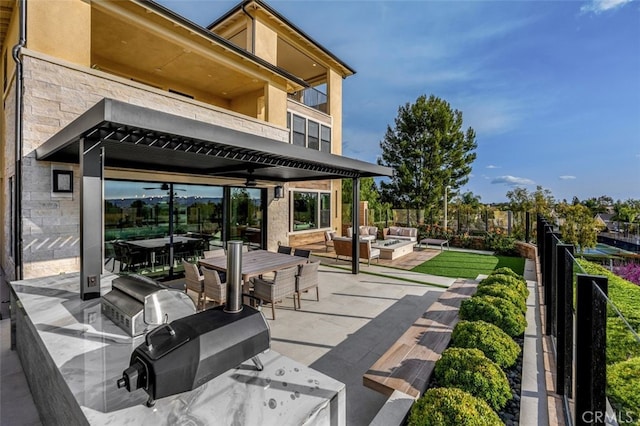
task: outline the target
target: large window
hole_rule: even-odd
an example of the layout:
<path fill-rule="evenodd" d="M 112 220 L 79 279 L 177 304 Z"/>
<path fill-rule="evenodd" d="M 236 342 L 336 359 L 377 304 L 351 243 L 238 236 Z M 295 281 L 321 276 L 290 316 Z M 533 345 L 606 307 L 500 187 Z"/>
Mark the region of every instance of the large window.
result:
<path fill-rule="evenodd" d="M 330 227 L 330 193 L 320 192 L 310 192 L 292 191 L 292 222 L 291 231 L 300 231 L 326 228 Z"/>
<path fill-rule="evenodd" d="M 293 114 L 293 117 L 292 144 L 305 147 L 306 145 L 306 120 L 302 117 Z"/>
<path fill-rule="evenodd" d="M 331 128 L 310 119 L 288 112 L 287 115 L 287 125 L 291 132 L 291 143 L 295 145 L 306 147 L 310 149 L 317 150 L 324 152 L 331 152 Z"/>

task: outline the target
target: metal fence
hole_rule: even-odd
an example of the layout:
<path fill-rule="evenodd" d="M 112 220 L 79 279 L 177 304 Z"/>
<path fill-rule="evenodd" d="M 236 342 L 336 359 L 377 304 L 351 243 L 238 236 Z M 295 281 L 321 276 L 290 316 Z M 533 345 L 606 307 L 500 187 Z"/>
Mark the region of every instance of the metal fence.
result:
<path fill-rule="evenodd" d="M 555 353 L 556 369 L 556 392 L 562 397 L 566 425 L 594 425 L 639 424 L 635 414 L 636 407 L 628 407 L 618 401 L 610 402 L 606 391 L 611 389 L 607 380 L 607 366 L 611 367 L 615 354 L 607 352 L 607 330 L 615 330 L 617 339 L 623 338 L 632 346 L 628 352 L 640 354 L 640 338 L 608 296 L 610 286 L 606 276 L 586 274 L 574 255 L 574 249 L 572 245 L 562 243 L 560 234 L 555 231 L 554 225 L 539 216 L 536 221 L 538 254 L 540 261 L 544 296 L 545 334 L 549 336 Z"/>

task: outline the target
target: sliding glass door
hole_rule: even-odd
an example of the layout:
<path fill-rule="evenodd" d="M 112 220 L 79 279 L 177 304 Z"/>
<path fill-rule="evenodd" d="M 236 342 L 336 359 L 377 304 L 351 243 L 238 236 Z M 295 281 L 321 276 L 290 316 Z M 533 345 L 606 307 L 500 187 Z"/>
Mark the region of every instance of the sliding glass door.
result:
<path fill-rule="evenodd" d="M 219 246 L 231 239 L 241 239 L 253 248 L 262 248 L 264 243 L 265 190 L 256 188 L 235 188 L 216 186 L 119 180 L 105 180 L 104 188 L 105 196 L 104 206 L 105 228 L 105 268 L 117 272 L 155 273 L 173 275 L 174 267 L 179 268 L 181 258 L 195 260 L 206 250 Z"/>

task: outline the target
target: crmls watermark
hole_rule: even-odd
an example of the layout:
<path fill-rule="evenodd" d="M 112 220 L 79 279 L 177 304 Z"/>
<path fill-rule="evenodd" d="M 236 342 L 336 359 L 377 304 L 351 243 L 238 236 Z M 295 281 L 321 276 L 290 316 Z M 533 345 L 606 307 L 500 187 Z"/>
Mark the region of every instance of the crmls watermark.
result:
<path fill-rule="evenodd" d="M 586 411 L 582 413 L 582 421 L 586 423 L 601 423 L 610 424 L 615 421 L 619 424 L 631 423 L 635 421 L 635 420 L 631 413 L 626 411 L 623 411 L 615 413 L 608 413 L 600 411 Z"/>

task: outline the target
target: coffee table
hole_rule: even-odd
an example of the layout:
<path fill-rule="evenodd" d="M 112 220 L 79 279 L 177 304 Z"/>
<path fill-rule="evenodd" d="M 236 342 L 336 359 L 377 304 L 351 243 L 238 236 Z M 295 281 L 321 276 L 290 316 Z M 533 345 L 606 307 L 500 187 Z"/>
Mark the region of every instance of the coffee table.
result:
<path fill-rule="evenodd" d="M 414 247 L 417 243 L 414 241 L 392 240 L 379 240 L 374 243 L 372 243 L 372 247 L 378 248 L 380 251 L 380 259 L 394 260 L 398 258 L 406 255 L 413 252 Z"/>

